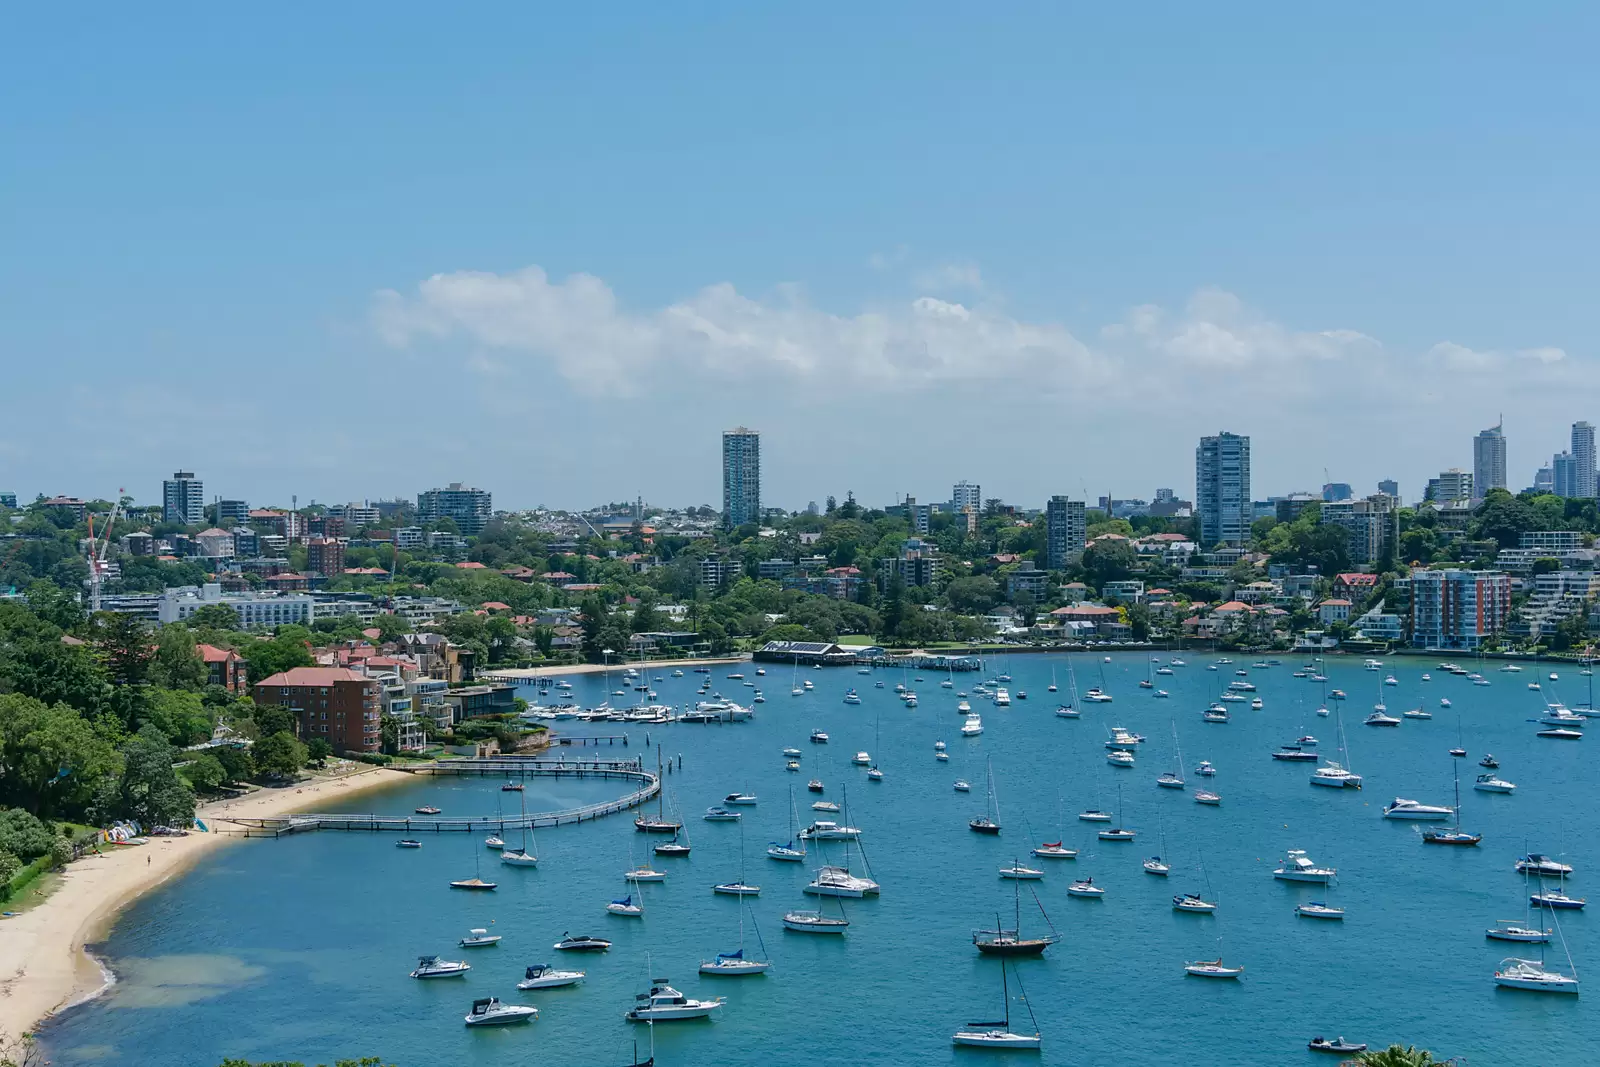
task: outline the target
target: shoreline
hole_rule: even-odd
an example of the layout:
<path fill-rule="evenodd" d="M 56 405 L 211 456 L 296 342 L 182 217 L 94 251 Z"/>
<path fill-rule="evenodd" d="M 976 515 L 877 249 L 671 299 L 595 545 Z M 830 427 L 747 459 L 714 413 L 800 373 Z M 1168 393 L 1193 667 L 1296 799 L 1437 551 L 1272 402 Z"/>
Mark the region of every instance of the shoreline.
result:
<path fill-rule="evenodd" d="M 107 936 L 123 909 L 228 842 L 244 839 L 227 833 L 194 831 L 180 838 L 151 838 L 145 846 L 102 846 L 100 854 L 88 854 L 62 868 L 57 889 L 33 909 L 0 921 L 0 1036 L 21 1037 L 55 1014 L 100 995 L 115 981 L 108 967 L 86 948 Z M 288 813 L 337 798 L 415 779 L 410 775 L 386 768 L 371 767 L 338 777 L 320 779 L 295 788 L 259 789 L 245 796 L 214 802 L 195 812 L 209 827 L 220 814 L 261 817 Z"/>
<path fill-rule="evenodd" d="M 482 678 L 491 680 L 522 681 L 543 677 L 559 677 L 567 675 L 581 675 L 600 674 L 608 671 L 640 666 L 638 661 L 620 661 L 608 666 L 600 664 L 584 664 L 522 668 L 511 668 L 479 671 Z M 713 666 L 749 662 L 749 655 L 706 658 L 690 658 L 644 661 L 647 669 L 663 668 L 668 669 L 698 666 Z"/>

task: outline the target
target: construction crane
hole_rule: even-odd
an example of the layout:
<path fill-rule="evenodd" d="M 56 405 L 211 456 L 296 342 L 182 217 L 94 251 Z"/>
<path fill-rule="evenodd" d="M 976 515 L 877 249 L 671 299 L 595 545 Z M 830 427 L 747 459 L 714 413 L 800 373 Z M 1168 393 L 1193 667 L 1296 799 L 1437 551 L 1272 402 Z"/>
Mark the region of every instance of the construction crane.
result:
<path fill-rule="evenodd" d="M 101 609 L 101 588 L 104 574 L 108 566 L 106 557 L 114 524 L 120 512 L 122 497 L 125 491 L 119 487 L 118 496 L 104 525 L 97 545 L 92 515 L 87 516 L 89 532 L 87 554 L 87 560 L 90 572 L 89 582 L 90 590 L 90 613 L 98 613 Z"/>

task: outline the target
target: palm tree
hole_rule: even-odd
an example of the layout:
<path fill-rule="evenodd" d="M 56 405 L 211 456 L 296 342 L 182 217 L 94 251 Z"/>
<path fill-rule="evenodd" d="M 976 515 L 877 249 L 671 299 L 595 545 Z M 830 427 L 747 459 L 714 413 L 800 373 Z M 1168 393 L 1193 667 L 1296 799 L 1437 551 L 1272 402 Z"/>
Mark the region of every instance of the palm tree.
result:
<path fill-rule="evenodd" d="M 1397 1045 L 1392 1045 L 1386 1049 L 1363 1052 L 1348 1063 L 1362 1067 L 1440 1067 L 1442 1061 L 1436 1061 L 1428 1050 L 1408 1046 L 1404 1048 Z"/>

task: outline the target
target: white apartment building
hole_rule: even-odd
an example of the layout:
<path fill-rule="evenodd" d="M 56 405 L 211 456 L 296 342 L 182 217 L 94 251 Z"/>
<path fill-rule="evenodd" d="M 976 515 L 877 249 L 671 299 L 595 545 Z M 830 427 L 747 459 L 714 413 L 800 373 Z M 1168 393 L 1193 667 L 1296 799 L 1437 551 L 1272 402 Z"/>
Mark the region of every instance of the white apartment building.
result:
<path fill-rule="evenodd" d="M 201 587 L 181 587 L 169 589 L 159 597 L 157 618 L 162 624 L 187 620 L 203 607 L 220 604 L 234 610 L 243 629 L 268 628 L 291 624 L 310 625 L 315 615 L 314 599 L 308 594 L 262 592 L 224 593 L 219 583 L 209 583 Z"/>

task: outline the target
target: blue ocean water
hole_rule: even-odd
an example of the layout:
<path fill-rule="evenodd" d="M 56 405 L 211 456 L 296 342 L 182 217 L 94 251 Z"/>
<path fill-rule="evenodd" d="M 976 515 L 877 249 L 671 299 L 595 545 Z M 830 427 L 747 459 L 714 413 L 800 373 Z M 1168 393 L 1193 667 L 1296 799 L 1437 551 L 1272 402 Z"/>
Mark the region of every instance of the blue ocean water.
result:
<path fill-rule="evenodd" d="M 1044 1037 L 1043 1064 L 1166 1062 L 1248 1065 L 1327 1062 L 1304 1048 L 1312 1034 L 1421 1045 L 1480 1064 L 1579 1064 L 1600 1060 L 1600 986 L 1576 998 L 1500 990 L 1491 982 L 1496 963 L 1519 947 L 1484 940 L 1487 925 L 1524 916 L 1524 885 L 1512 862 L 1525 850 L 1559 853 L 1576 866 L 1574 896 L 1593 878 L 1600 791 L 1591 744 L 1536 739 L 1531 723 L 1547 698 L 1583 703 L 1591 680 L 1566 665 L 1506 674 L 1485 666 L 1488 688 L 1439 672 L 1435 660 L 1393 660 L 1378 674 L 1349 659 L 1327 661 L 1328 686 L 1350 694 L 1339 708 L 1362 791 L 1310 787 L 1311 764 L 1271 761 L 1275 746 L 1309 732 L 1332 754 L 1337 719 L 1316 716 L 1322 686 L 1290 677 L 1298 659 L 1248 673 L 1266 707 L 1230 704 L 1231 724 L 1205 725 L 1199 714 L 1247 659 L 1208 672 L 1216 656 L 1191 653 L 1171 677 L 1157 677 L 1169 700 L 1136 686 L 1149 670 L 1145 656 L 1073 657 L 1079 688 L 1104 682 L 1115 703 L 1083 705 L 1079 721 L 1053 715 L 1069 686 L 1065 657 L 1017 656 L 990 664 L 1028 697 L 1004 709 L 976 700 L 986 732 L 963 740 L 955 702 L 980 676 L 908 678 L 921 705 L 907 710 L 892 692 L 900 671 L 804 670 L 816 690 L 791 698 L 791 669 L 768 668 L 765 702 L 751 724 L 630 728 L 630 753 L 644 754 L 646 732 L 681 769 L 665 779 L 695 848 L 686 860 L 654 859 L 627 815 L 538 833 L 538 869 L 503 868 L 475 835 L 429 837 L 422 850 L 396 850 L 392 836 L 329 832 L 235 844 L 128 909 L 100 950 L 120 979 L 111 992 L 50 1022 L 42 1036 L 57 1067 L 164 1064 L 214 1067 L 223 1056 L 332 1062 L 335 1057 L 378 1054 L 399 1065 L 626 1064 L 651 1035 L 621 1018 L 652 975 L 669 977 L 689 995 L 728 997 L 715 1020 L 655 1027 L 659 1064 L 809 1066 L 824 1054 L 860 1064 L 970 1063 L 1007 1054 L 952 1048 L 949 1035 L 965 1021 L 1000 1017 L 1000 964 L 974 952 L 970 930 L 1012 913 L 1015 889 L 996 870 L 1040 840 L 1060 838 L 1083 851 L 1032 885 L 1063 941 L 1015 970 Z M 802 823 L 814 816 L 804 782 L 815 775 L 858 827 L 882 897 L 844 904 L 852 925 L 842 939 L 784 932 L 781 913 L 818 904 L 801 893 L 809 867 L 767 860 L 767 841 L 788 837 L 791 787 Z M 402 813 L 429 801 L 454 815 L 516 803 L 492 781 L 427 780 L 361 799 L 363 809 Z M 1414 826 L 1381 819 L 1381 806 L 1396 795 L 1447 805 L 1460 770 L 1465 828 L 1485 835 L 1480 848 L 1423 846 Z M 699 960 L 737 946 L 742 904 L 708 888 L 741 875 L 741 839 L 748 879 L 763 886 L 746 913 L 746 949 L 775 961 L 766 977 L 717 980 L 696 975 Z M 460 958 L 454 943 L 471 927 L 492 925 L 505 941 L 467 955 L 475 969 L 462 981 L 415 982 L 405 976 L 420 952 Z M 469 1031 L 460 1021 L 474 996 L 535 1002 L 543 1014 L 531 1027 Z M 616 795 L 618 783 L 530 781 L 528 807 L 546 811 Z M 645 887 L 643 921 L 606 915 L 631 860 L 667 870 L 668 882 Z M 1277 883 L 1270 873 L 1290 847 L 1339 869 L 1333 888 Z M 1563 911 L 1560 923 L 1580 976 L 1600 963 L 1594 916 Z M 582 987 L 518 994 L 523 967 L 543 961 L 587 969 Z M 1156 787 L 1156 775 L 1175 766 L 1174 724 L 1187 766 L 1209 759 L 1220 772 L 1179 792 Z M 1147 735 L 1134 769 L 1109 767 L 1102 744 L 1114 723 Z M 1101 844 L 1078 810 L 1119 806 L 1136 843 Z M 970 833 L 966 821 L 983 810 L 985 765 L 992 765 L 1003 832 L 997 839 Z M 703 823 L 699 814 L 735 789 L 760 794 L 740 825 Z M 1497 797 L 1469 789 L 1482 753 L 1494 752 L 1517 794 Z M 567 930 L 615 939 L 606 956 L 563 957 L 549 948 Z M 1182 963 L 1218 955 L 1247 969 L 1238 983 L 1185 977 Z M 1378 698 L 1393 712 L 1422 705 L 1436 717 L 1385 730 L 1360 725 Z M 1222 905 L 1214 917 L 1173 912 L 1173 893 L 1205 888 Z M 1348 909 L 1343 924 L 1296 918 L 1293 906 L 1320 898 Z M 469 895 L 446 888 L 480 862 L 500 891 Z M 1068 881 L 1089 874 L 1109 891 L 1099 902 L 1067 897 Z M 658 683 L 664 702 L 689 703 L 698 675 Z M 873 784 L 848 760 L 860 748 L 874 752 L 887 780 Z M 603 679 L 573 677 L 575 700 L 604 700 Z M 1146 875 L 1140 861 L 1160 851 L 1173 866 L 1169 879 Z M 716 668 L 716 688 L 744 703 L 752 692 Z M 1047 929 L 1024 889 L 1022 919 L 1027 934 Z M 1223 795 L 1218 809 L 1192 801 L 1197 784 Z M 784 771 L 783 747 L 803 749 L 802 772 Z M 806 743 L 814 727 L 832 734 L 829 746 Z M 935 761 L 935 740 L 948 742 L 950 761 Z M 1450 758 L 1459 731 L 1470 758 Z M 841 703 L 854 686 L 863 704 Z"/>

